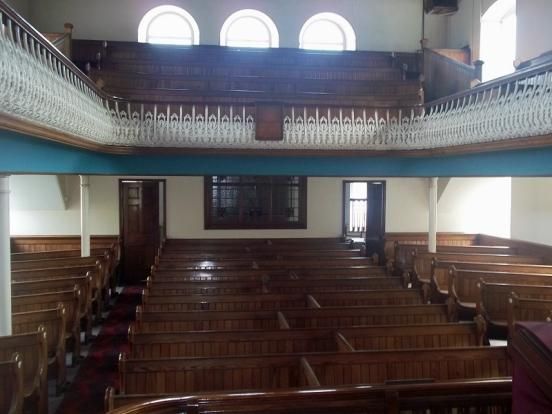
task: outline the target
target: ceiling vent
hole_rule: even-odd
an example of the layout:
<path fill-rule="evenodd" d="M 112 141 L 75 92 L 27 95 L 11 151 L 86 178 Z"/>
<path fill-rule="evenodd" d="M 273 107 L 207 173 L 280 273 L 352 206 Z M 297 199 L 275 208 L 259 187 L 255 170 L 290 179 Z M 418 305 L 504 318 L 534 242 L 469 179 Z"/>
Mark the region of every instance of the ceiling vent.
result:
<path fill-rule="evenodd" d="M 424 0 L 424 6 L 425 12 L 429 14 L 442 15 L 447 15 L 452 14 L 458 11 L 458 0 Z"/>

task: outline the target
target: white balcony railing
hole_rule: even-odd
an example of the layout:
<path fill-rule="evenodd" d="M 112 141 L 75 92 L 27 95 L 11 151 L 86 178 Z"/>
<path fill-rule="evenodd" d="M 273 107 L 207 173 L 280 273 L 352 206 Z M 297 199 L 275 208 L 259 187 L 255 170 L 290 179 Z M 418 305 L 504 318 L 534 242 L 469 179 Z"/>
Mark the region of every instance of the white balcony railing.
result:
<path fill-rule="evenodd" d="M 106 145 L 152 147 L 213 148 L 243 149 L 398 150 L 429 149 L 483 143 L 552 134 L 552 65 L 542 66 L 489 84 L 485 84 L 422 110 L 402 112 L 391 117 L 390 112 L 375 113 L 370 108 L 315 110 L 300 107 L 286 108 L 283 141 L 259 141 L 255 139 L 255 116 L 251 106 L 206 106 L 132 103 L 106 95 L 29 25 L 11 13 L 9 8 L 0 2 L 0 115 L 59 132 L 90 142 Z"/>

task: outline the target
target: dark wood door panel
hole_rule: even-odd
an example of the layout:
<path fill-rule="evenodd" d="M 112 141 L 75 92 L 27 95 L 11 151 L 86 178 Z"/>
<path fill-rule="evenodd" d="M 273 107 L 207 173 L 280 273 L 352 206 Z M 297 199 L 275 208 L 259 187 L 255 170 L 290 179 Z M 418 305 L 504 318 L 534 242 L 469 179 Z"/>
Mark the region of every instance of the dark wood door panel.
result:
<path fill-rule="evenodd" d="M 159 244 L 159 181 L 121 182 L 121 184 L 122 231 L 123 247 L 123 275 L 126 283 L 135 283 L 145 279 L 149 274 L 149 270 L 154 261 L 156 248 Z"/>

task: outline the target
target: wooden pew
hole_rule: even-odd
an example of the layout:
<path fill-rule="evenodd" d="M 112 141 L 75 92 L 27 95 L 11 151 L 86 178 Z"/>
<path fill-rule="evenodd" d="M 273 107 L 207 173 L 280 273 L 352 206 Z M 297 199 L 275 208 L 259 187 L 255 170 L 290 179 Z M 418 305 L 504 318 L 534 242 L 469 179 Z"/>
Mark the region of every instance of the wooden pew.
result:
<path fill-rule="evenodd" d="M 11 252 L 15 253 L 34 252 L 44 252 L 52 250 L 71 250 L 80 249 L 81 245 L 81 240 L 80 236 L 11 236 Z M 103 250 L 113 248 L 118 253 L 120 242 L 118 235 L 106 236 L 99 236 L 93 235 L 91 238 L 91 249 L 101 249 Z"/>
<path fill-rule="evenodd" d="M 516 293 L 512 293 L 508 301 L 508 331 L 509 339 L 511 339 L 511 334 L 513 331 L 515 323 L 519 321 L 543 321 L 552 322 L 552 301 L 538 299 L 520 298 Z"/>
<path fill-rule="evenodd" d="M 60 250 L 54 250 L 42 252 L 34 252 L 12 253 L 11 257 L 12 261 L 12 270 L 25 270 L 56 267 L 56 268 L 83 265 L 99 264 L 98 268 L 100 272 L 98 284 L 104 294 L 108 293 L 109 288 L 112 287 L 112 283 L 118 262 L 117 250 L 114 246 L 108 249 L 102 248 L 91 249 L 91 257 L 81 257 L 80 249 Z M 93 259 L 96 258 L 97 262 Z"/>
<path fill-rule="evenodd" d="M 17 335 L 6 336 L 0 337 L 0 361 L 10 360 L 16 352 L 20 355 L 22 364 L 23 382 L 23 395 L 25 400 L 25 404 L 32 404 L 33 412 L 44 414 L 48 414 L 48 396 L 47 377 L 48 367 L 47 344 L 46 332 L 42 326 L 37 332 Z"/>
<path fill-rule="evenodd" d="M 349 386 L 321 389 L 278 390 L 252 393 L 204 393 L 185 396 L 165 394 L 117 394 L 112 386 L 107 389 L 105 395 L 105 409 L 107 414 L 145 414 L 158 413 L 162 410 L 169 412 L 188 412 L 200 406 L 203 412 L 232 413 L 256 412 L 265 412 L 283 414 L 295 414 L 299 412 L 313 412 L 323 414 L 347 413 L 396 414 L 407 412 L 419 413 L 436 412 L 473 412 L 503 414 L 511 414 L 512 396 L 512 378 L 497 378 L 490 380 L 465 380 L 363 387 Z"/>
<path fill-rule="evenodd" d="M 430 301 L 431 297 L 431 278 L 434 260 L 445 261 L 479 262 L 486 263 L 505 263 L 528 264 L 546 264 L 544 259 L 541 257 L 500 254 L 441 253 L 419 253 L 413 252 L 414 256 L 414 262 L 411 280 L 414 285 L 422 288 L 424 295 L 424 300 Z"/>
<path fill-rule="evenodd" d="M 99 293 L 94 286 L 94 281 L 92 276 L 89 271 L 86 276 L 80 277 L 75 277 L 61 278 L 15 282 L 12 281 L 12 295 L 16 296 L 37 294 L 44 293 L 54 293 L 58 291 L 65 291 L 73 289 L 76 284 L 81 293 L 81 298 L 78 319 L 83 323 L 86 341 L 90 340 L 92 327 L 92 317 L 93 303 L 96 302 L 97 307 L 98 301 L 97 294 Z"/>
<path fill-rule="evenodd" d="M 108 281 L 107 270 L 105 266 L 97 260 L 95 263 L 91 264 L 72 266 L 67 266 L 48 268 L 40 268 L 20 270 L 12 270 L 12 281 L 17 282 L 42 280 L 64 279 L 74 277 L 91 276 L 93 288 L 88 296 L 88 293 L 83 291 L 83 299 L 88 307 L 87 298 L 90 295 L 90 305 L 95 304 L 95 316 L 97 320 L 101 320 L 101 315 L 106 299 L 105 294 L 109 285 L 105 285 Z M 51 282 L 53 284 L 58 282 Z"/>
<path fill-rule="evenodd" d="M 248 329 L 261 330 L 277 329 L 332 328 L 368 325 L 408 324 L 422 324 L 443 323 L 447 322 L 446 305 L 402 305 L 400 306 L 385 306 L 306 309 L 289 309 L 281 311 L 233 312 L 203 311 L 173 312 L 164 312 L 144 311 L 140 305 L 136 310 L 136 322 L 140 332 L 157 332 L 219 330 L 244 330 Z"/>
<path fill-rule="evenodd" d="M 177 261 L 210 260 L 228 260 L 245 257 L 252 260 L 267 260 L 274 259 L 285 260 L 286 258 L 329 257 L 361 257 L 361 249 L 296 249 L 292 250 L 284 249 L 274 249 L 274 251 L 254 251 L 246 248 L 243 252 L 227 251 L 218 252 L 182 251 L 177 251 L 163 250 L 158 254 L 159 260 L 164 262 Z"/>
<path fill-rule="evenodd" d="M 312 258 L 307 257 L 302 259 L 296 258 L 287 258 L 284 260 L 253 260 L 241 258 L 211 261 L 207 260 L 192 260 L 166 261 L 160 260 L 155 266 L 160 270 L 191 270 L 216 268 L 223 269 L 270 269 L 274 268 L 287 270 L 298 269 L 307 269 L 313 267 L 328 267 L 326 268 L 361 265 L 374 265 L 372 259 L 364 257 L 360 257 Z"/>
<path fill-rule="evenodd" d="M 69 342 L 72 347 L 72 363 L 75 364 L 80 357 L 80 323 L 79 310 L 81 307 L 82 295 L 77 285 L 71 290 L 16 296 L 12 296 L 12 312 L 17 313 L 39 311 L 58 308 L 57 307 L 60 302 L 64 307 L 66 312 L 66 326 L 65 330 L 66 336 L 66 342 Z"/>
<path fill-rule="evenodd" d="M 69 258 L 81 257 L 81 249 L 67 249 L 65 250 L 53 250 L 37 252 L 29 252 L 11 253 L 11 259 L 12 263 L 21 261 L 38 260 L 52 259 Z M 102 256 L 106 253 L 106 249 L 102 248 L 91 248 L 91 256 L 98 257 Z"/>
<path fill-rule="evenodd" d="M 218 269 L 188 270 L 158 270 L 156 266 L 152 266 L 151 273 L 152 278 L 156 280 L 159 279 L 168 278 L 182 281 L 193 280 L 216 281 L 249 280 L 260 280 L 268 278 L 273 280 L 306 279 L 312 278 L 327 279 L 339 279 L 344 277 L 361 276 L 367 277 L 371 276 L 376 277 L 382 277 L 387 275 L 385 269 L 380 266 L 368 265 L 370 266 L 352 266 L 336 268 L 325 268 L 314 267 L 303 269 L 265 269 L 261 270 L 257 269 L 238 269 L 240 270 Z"/>
<path fill-rule="evenodd" d="M 260 281 L 221 281 L 217 282 L 195 281 L 182 282 L 178 280 L 169 279 L 159 280 L 148 280 L 147 286 L 157 294 L 182 295 L 194 295 L 198 294 L 209 295 L 234 295 L 267 293 L 282 294 L 293 294 L 323 292 L 366 290 L 375 289 L 396 289 L 401 287 L 401 281 L 395 277 L 352 277 L 354 278 L 330 279 L 323 279 Z"/>
<path fill-rule="evenodd" d="M 137 325 L 133 324 L 129 327 L 129 357 L 134 359 L 145 358 L 196 357 L 217 357 L 226 356 L 299 352 L 350 352 L 354 350 L 383 350 L 429 348 L 460 347 L 483 345 L 485 341 L 485 334 L 476 323 L 453 324 L 395 325 L 340 328 L 276 330 L 256 331 L 218 331 L 202 332 L 194 331 L 145 333 L 140 331 Z"/>
<path fill-rule="evenodd" d="M 486 271 L 512 273 L 547 274 L 552 276 L 552 265 L 519 264 L 513 263 L 491 263 L 469 262 L 453 261 L 433 260 L 431 272 L 431 294 L 437 301 L 446 299 L 449 295 L 448 291 L 450 285 L 449 276 L 451 265 L 460 270 L 465 270 Z"/>
<path fill-rule="evenodd" d="M 189 252 L 237 252 L 242 253 L 245 251 L 273 251 L 279 249 L 293 249 L 309 250 L 332 249 L 348 250 L 353 248 L 352 240 L 346 241 L 339 238 L 297 238 L 287 239 L 282 239 L 170 239 L 166 241 L 162 247 L 163 252 L 178 252 L 182 251 Z"/>
<path fill-rule="evenodd" d="M 527 285 L 496 283 L 490 283 L 482 279 L 477 285 L 479 290 L 479 299 L 477 303 L 477 314 L 482 316 L 494 334 L 505 337 L 508 324 L 508 305 L 511 294 L 514 293 L 518 298 L 537 299 L 547 301 L 552 301 L 552 280 L 550 286 L 534 285 Z"/>
<path fill-rule="evenodd" d="M 405 305 L 416 304 L 421 304 L 421 296 L 418 291 L 401 289 L 390 289 L 355 291 L 343 293 L 338 292 L 318 293 L 313 296 L 306 294 L 266 294 L 253 296 L 249 295 L 201 295 L 183 296 L 179 294 L 159 293 L 156 289 L 156 283 L 152 283 L 150 288 L 143 290 L 142 303 L 144 309 L 155 311 L 184 311 L 201 310 L 224 311 L 244 311 L 275 310 L 291 308 L 330 306 L 338 307 L 349 306 Z"/>
<path fill-rule="evenodd" d="M 66 322 L 65 309 L 60 302 L 57 308 L 53 309 L 30 312 L 12 313 L 12 330 L 13 334 L 21 334 L 35 332 L 42 326 L 46 333 L 47 342 L 48 374 L 55 374 L 56 380 L 56 389 L 58 396 L 66 384 Z"/>
<path fill-rule="evenodd" d="M 0 378 L 3 378 L 0 382 L 0 412 L 8 414 L 23 414 L 23 401 L 24 397 L 23 388 L 23 363 L 19 354 L 20 353 L 15 352 L 10 360 L 0 360 Z"/>
<path fill-rule="evenodd" d="M 428 249 L 427 245 L 409 244 L 402 244 L 396 243 L 395 250 L 394 259 L 389 260 L 386 265 L 391 272 L 396 275 L 401 275 L 406 272 L 409 273 L 413 271 L 414 259 L 418 254 L 428 254 Z M 455 253 L 478 254 L 502 254 L 513 255 L 518 254 L 517 249 L 509 246 L 491 246 L 471 245 L 467 246 L 443 245 L 437 245 L 437 253 Z"/>
<path fill-rule="evenodd" d="M 468 270 L 461 270 L 451 267 L 449 274 L 449 284 L 447 304 L 448 305 L 451 319 L 456 320 L 458 317 L 471 319 L 476 313 L 476 306 L 480 296 L 478 288 L 478 283 L 482 279 L 489 283 L 524 284 L 531 285 L 552 286 L 552 275 L 503 272 Z"/>
<path fill-rule="evenodd" d="M 208 358 L 129 359 L 122 353 L 119 360 L 120 392 L 129 394 L 150 393 L 188 393 L 200 391 L 292 388 L 319 385 L 329 387 L 351 384 L 384 384 L 389 381 L 439 381 L 501 377 L 510 375 L 509 359 L 505 347 L 470 347 L 466 348 L 431 349 L 383 351 L 365 351 L 332 353 L 268 355 Z"/>

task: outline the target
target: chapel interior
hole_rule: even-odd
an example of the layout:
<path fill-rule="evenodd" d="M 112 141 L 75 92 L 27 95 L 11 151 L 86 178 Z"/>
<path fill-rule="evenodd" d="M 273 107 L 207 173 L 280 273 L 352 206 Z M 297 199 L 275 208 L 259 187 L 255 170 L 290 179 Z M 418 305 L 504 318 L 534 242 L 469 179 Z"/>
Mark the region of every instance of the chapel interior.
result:
<path fill-rule="evenodd" d="M 0 0 L 0 414 L 253 414 L 373 414 L 552 414 L 552 24 L 552 0 Z"/>

